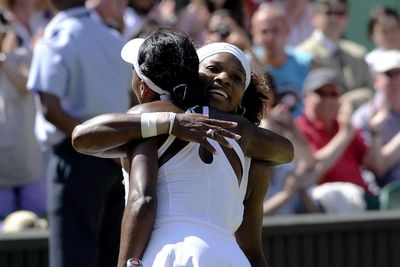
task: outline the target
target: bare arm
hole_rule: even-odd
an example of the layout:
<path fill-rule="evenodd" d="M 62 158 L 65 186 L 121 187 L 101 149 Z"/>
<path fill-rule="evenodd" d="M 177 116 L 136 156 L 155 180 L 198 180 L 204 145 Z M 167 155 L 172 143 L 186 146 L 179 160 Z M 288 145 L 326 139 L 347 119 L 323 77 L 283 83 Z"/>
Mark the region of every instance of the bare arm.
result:
<path fill-rule="evenodd" d="M 307 212 L 318 212 L 318 210 L 306 193 L 307 188 L 316 182 L 320 176 L 318 172 L 315 171 L 315 167 L 309 168 L 307 167 L 306 163 L 302 162 L 301 164 L 296 163 L 296 168 L 294 172 L 290 173 L 284 178 L 285 180 L 284 186 L 281 191 L 278 192 L 272 196 L 268 199 L 264 201 L 264 215 L 271 215 L 284 204 L 290 200 L 293 196 L 297 194 L 305 207 Z"/>
<path fill-rule="evenodd" d="M 6 61 L 1 64 L 0 67 L 1 71 L 6 75 L 14 86 L 19 95 L 24 95 L 29 93 L 29 92 L 26 87 L 26 84 L 29 71 L 29 65 L 27 64 L 19 66 L 16 65 L 6 60 Z"/>
<path fill-rule="evenodd" d="M 72 137 L 73 144 L 75 149 L 82 153 L 103 157 L 126 157 L 126 152 L 125 145 L 133 140 L 142 139 L 141 128 L 141 112 L 158 112 L 162 111 L 175 112 L 183 112 L 170 103 L 162 103 L 161 101 L 136 106 L 127 113 L 119 113 L 99 115 L 77 126 L 74 130 Z M 193 114 L 177 113 L 172 128 L 172 134 L 183 140 L 199 143 L 211 152 L 216 151 L 204 137 L 211 137 L 225 146 L 229 146 L 229 144 L 222 136 L 236 139 L 241 137 L 225 129 L 226 128 L 232 128 L 236 126 L 236 122 L 223 121 L 209 118 L 200 114 Z M 170 125 L 170 121 L 167 112 L 161 112 L 157 118 L 157 135 L 168 134 Z M 210 129 L 215 129 L 217 134 L 210 136 L 206 133 Z"/>
<path fill-rule="evenodd" d="M 237 242 L 250 262 L 252 267 L 266 267 L 267 263 L 264 254 L 262 240 L 263 203 L 263 200 L 269 185 L 269 178 L 268 174 L 271 167 L 267 163 L 260 161 L 253 161 L 250 170 L 249 174 L 248 195 L 244 202 L 245 207 L 244 212 L 243 220 L 241 225 L 235 234 Z"/>
<path fill-rule="evenodd" d="M 293 160 L 294 152 L 293 144 L 285 137 L 281 135 L 275 133 L 269 130 L 254 126 L 249 121 L 248 129 L 241 133 L 242 137 L 241 140 L 244 140 L 244 150 L 246 155 L 252 158 L 260 160 L 269 162 L 271 165 L 275 165 L 289 162 Z"/>
<path fill-rule="evenodd" d="M 63 131 L 66 135 L 70 136 L 75 126 L 79 124 L 78 120 L 72 117 L 63 110 L 61 106 L 60 99 L 56 96 L 52 94 L 43 92 L 39 92 L 41 107 L 42 112 L 45 118 L 59 129 Z"/>
<path fill-rule="evenodd" d="M 132 159 L 130 169 L 130 181 L 128 198 L 123 217 L 121 229 L 121 237 L 119 257 L 118 267 L 126 266 L 127 260 L 132 257 L 141 258 L 146 247 L 152 231 L 155 219 L 156 209 L 156 187 L 158 171 L 157 150 L 157 142 L 156 138 L 151 138 L 142 141 L 133 147 L 133 151 L 129 158 Z"/>
<path fill-rule="evenodd" d="M 339 126 L 339 130 L 333 138 L 323 147 L 314 153 L 315 158 L 318 162 L 319 168 L 319 172 L 322 177 L 331 167 L 335 165 L 337 161 L 343 154 L 353 139 L 354 138 L 355 130 L 351 123 L 351 116 L 353 109 L 352 104 L 348 101 L 342 101 L 338 116 Z"/>

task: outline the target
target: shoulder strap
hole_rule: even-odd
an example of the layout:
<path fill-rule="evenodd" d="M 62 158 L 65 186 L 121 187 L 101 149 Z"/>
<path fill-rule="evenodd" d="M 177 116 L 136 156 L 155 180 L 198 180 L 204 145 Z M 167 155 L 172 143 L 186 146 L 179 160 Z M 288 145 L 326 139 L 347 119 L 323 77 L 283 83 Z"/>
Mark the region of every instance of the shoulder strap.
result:
<path fill-rule="evenodd" d="M 176 138 L 175 136 L 171 135 L 169 135 L 165 142 L 162 144 L 158 150 L 158 158 L 160 159 L 163 154 L 164 154 L 174 141 Z M 192 113 L 196 112 L 194 110 L 199 106 L 197 106 L 187 109 L 185 113 Z"/>

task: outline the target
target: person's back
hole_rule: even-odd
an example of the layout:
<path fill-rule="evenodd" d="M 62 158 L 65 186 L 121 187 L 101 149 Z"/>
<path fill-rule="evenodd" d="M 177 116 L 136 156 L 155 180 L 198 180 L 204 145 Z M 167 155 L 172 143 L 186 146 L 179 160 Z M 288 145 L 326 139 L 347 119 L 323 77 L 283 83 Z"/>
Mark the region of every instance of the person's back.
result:
<path fill-rule="evenodd" d="M 233 166 L 223 149 L 215 141 L 210 140 L 218 153 L 210 158 L 202 158 L 200 145 L 196 143 L 188 143 L 159 168 L 157 184 L 157 210 L 154 228 L 143 258 L 144 264 L 152 264 L 156 266 L 174 259 L 185 266 L 189 261 L 196 262 L 202 266 L 210 266 L 214 265 L 223 266 L 227 264 L 237 266 L 249 266 L 248 261 L 236 242 L 234 234 L 240 225 L 243 217 L 244 208 L 243 201 L 246 193 L 250 160 L 246 157 L 236 141 L 229 140 L 240 163 L 241 174 L 238 178 Z M 159 160 L 163 163 L 163 155 L 168 153 L 168 148 L 176 146 L 175 138 L 170 136 L 159 150 Z M 230 257 L 221 257 L 219 253 L 229 253 Z"/>

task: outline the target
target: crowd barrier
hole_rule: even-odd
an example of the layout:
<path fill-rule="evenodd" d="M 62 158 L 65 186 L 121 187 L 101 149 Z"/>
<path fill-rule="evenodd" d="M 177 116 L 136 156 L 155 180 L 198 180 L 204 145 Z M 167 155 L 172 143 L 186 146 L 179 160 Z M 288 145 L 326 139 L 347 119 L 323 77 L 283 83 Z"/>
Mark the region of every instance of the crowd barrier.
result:
<path fill-rule="evenodd" d="M 400 267 L 400 211 L 379 211 L 348 215 L 303 215 L 272 217 L 265 217 L 263 224 L 263 238 L 264 248 L 269 267 Z M 0 267 L 48 267 L 48 232 L 40 230 L 14 234 L 0 234 Z"/>
<path fill-rule="evenodd" d="M 264 249 L 270 267 L 400 267 L 400 210 L 397 211 L 383 211 L 346 215 L 308 215 L 302 216 L 268 217 L 264 219 L 263 235 Z"/>

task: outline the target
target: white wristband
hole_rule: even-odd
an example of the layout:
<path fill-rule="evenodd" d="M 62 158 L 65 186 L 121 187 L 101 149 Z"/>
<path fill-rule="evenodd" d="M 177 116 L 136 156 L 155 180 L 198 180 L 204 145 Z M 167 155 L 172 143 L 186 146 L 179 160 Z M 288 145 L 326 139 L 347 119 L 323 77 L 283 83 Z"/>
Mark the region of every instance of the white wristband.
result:
<path fill-rule="evenodd" d="M 170 112 L 169 115 L 169 130 L 168 132 L 170 136 L 172 133 L 172 131 L 174 123 L 176 117 L 176 113 L 172 112 Z"/>
<path fill-rule="evenodd" d="M 152 137 L 157 135 L 157 117 L 158 113 L 145 113 L 141 114 L 141 133 L 143 138 Z"/>

